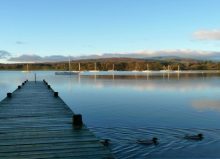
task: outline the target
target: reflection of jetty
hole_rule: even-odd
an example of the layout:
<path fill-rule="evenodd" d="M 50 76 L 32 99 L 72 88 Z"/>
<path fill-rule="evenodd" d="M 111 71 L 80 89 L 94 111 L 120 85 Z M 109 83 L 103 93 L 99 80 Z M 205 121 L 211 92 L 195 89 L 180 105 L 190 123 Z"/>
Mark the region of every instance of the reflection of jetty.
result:
<path fill-rule="evenodd" d="M 99 140 L 89 130 L 83 123 L 82 120 L 81 115 L 74 114 L 58 95 L 58 93 L 53 91 L 50 86 L 45 82 L 24 82 L 17 90 L 12 93 L 8 93 L 6 98 L 0 103 L 0 114 L 1 118 L 0 122 L 0 158 L 53 158 L 112 158 L 112 156 L 106 147 L 99 143 Z"/>

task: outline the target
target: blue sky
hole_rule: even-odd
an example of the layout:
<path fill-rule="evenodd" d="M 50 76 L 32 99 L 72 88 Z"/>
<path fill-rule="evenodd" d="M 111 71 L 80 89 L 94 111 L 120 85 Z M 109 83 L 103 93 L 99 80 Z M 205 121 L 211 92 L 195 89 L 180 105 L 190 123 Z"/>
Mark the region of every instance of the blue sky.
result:
<path fill-rule="evenodd" d="M 75 56 L 106 53 L 125 52 L 136 52 L 146 50 L 167 50 L 184 49 L 214 51 L 220 51 L 220 19 L 219 0 L 0 0 L 0 49 L 9 52 L 14 56 L 18 56 L 24 54 L 34 54 L 42 56 L 51 55 L 70 55 Z"/>

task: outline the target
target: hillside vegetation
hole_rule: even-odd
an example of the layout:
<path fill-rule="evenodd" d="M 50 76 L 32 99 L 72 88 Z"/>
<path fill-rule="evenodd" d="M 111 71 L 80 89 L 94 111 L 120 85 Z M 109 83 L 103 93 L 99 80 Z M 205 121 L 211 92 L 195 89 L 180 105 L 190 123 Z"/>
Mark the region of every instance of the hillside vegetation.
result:
<path fill-rule="evenodd" d="M 71 70 L 79 70 L 79 62 L 81 67 L 80 71 L 81 70 L 94 70 L 95 64 L 96 63 L 97 70 L 105 71 L 113 69 L 113 64 L 115 70 L 121 71 L 142 70 L 160 70 L 167 69 L 169 65 L 170 70 L 177 70 L 179 65 L 181 71 L 182 70 L 219 70 L 220 68 L 220 62 L 208 61 L 203 61 L 191 59 L 143 59 L 123 58 L 107 58 L 103 59 L 93 59 L 83 60 L 71 61 Z M 29 70 L 69 70 L 69 63 L 67 60 L 66 62 L 50 63 L 29 63 L 28 65 Z M 27 63 L 19 63 L 15 64 L 0 64 L 0 70 L 26 70 L 27 68 Z"/>

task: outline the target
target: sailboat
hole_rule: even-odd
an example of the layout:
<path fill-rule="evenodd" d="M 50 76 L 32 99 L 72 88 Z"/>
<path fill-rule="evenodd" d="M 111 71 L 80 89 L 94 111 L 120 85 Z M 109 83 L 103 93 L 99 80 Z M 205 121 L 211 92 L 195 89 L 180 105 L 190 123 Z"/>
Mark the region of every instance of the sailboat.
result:
<path fill-rule="evenodd" d="M 149 65 L 147 63 L 147 70 L 142 71 L 142 72 L 146 72 L 147 73 L 151 72 L 151 70 L 149 70 Z"/>
<path fill-rule="evenodd" d="M 112 72 L 115 71 L 114 68 L 115 67 L 113 63 L 113 65 L 112 70 L 108 70 L 108 72 Z"/>
<path fill-rule="evenodd" d="M 180 66 L 178 64 L 178 70 L 174 71 L 178 73 L 182 71 L 180 71 Z"/>
<path fill-rule="evenodd" d="M 90 70 L 89 72 L 100 72 L 95 68 L 97 68 L 96 63 L 94 65 L 95 70 L 94 68 L 94 70 Z"/>
<path fill-rule="evenodd" d="M 132 72 L 139 72 L 137 69 L 137 62 L 135 65 L 135 70 L 132 70 Z"/>
<path fill-rule="evenodd" d="M 22 71 L 23 73 L 27 73 L 30 72 L 29 69 L 29 65 L 27 63 L 26 68 L 27 69 Z"/>
<path fill-rule="evenodd" d="M 79 62 L 78 66 L 79 68 L 79 73 L 81 69 L 80 64 Z"/>
<path fill-rule="evenodd" d="M 163 66 L 163 70 L 159 70 L 161 71 L 159 72 L 166 73 L 170 72 L 170 65 L 168 65 L 166 70 L 166 66 Z"/>
<path fill-rule="evenodd" d="M 69 71 L 63 71 L 55 72 L 55 75 L 77 75 L 80 73 L 78 72 L 71 71 L 70 65 L 71 67 L 70 62 L 70 58 L 69 60 Z"/>
<path fill-rule="evenodd" d="M 72 71 L 72 72 L 77 73 L 84 72 L 82 71 L 81 70 L 81 66 L 79 62 L 78 64 L 78 70 Z"/>

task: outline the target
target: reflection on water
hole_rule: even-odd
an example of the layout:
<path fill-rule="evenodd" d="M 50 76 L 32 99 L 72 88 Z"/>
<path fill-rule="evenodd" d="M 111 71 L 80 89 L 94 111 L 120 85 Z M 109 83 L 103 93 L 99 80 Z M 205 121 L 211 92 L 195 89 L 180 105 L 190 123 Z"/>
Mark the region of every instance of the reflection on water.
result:
<path fill-rule="evenodd" d="M 102 72 L 95 74 L 85 72 L 78 76 L 55 76 L 53 72 L 41 72 L 37 72 L 37 79 L 41 80 L 46 79 L 61 96 L 74 112 L 78 113 L 82 113 L 86 124 L 101 138 L 109 138 L 113 141 L 110 147 L 117 158 L 154 158 L 163 156 L 168 158 L 177 156 L 181 157 L 213 157 L 220 156 L 220 152 L 216 150 L 220 145 L 219 140 L 220 130 L 218 130 L 220 117 L 219 107 L 220 103 L 219 99 L 220 89 L 220 76 L 216 73 L 200 73 L 196 74 L 176 73 L 169 74 L 163 73 L 147 74 L 131 73 L 112 74 L 112 72 Z M 6 92 L 14 90 L 23 80 L 27 78 L 33 81 L 34 77 L 34 73 L 24 74 L 20 72 L 0 72 L 0 99 L 5 97 Z M 154 137 L 158 137 L 160 142 L 159 146 L 145 146 L 136 144 L 136 140 Z M 205 139 L 199 142 L 185 141 L 182 136 L 193 133 L 204 133 Z M 204 153 L 207 151 L 211 152 L 208 156 Z"/>
<path fill-rule="evenodd" d="M 146 77 L 142 76 L 116 76 L 113 78 L 112 76 L 96 75 L 90 75 L 92 76 L 80 76 L 80 80 L 83 77 L 85 77 L 82 79 L 85 84 L 89 77 L 89 84 L 91 84 L 98 87 L 102 86 L 103 87 L 109 86 L 122 87 L 131 87 L 138 90 L 151 90 L 160 89 L 163 85 L 163 89 L 170 90 L 177 89 L 181 91 L 183 91 L 189 89 L 205 89 L 206 87 L 210 88 L 212 85 L 215 87 L 214 83 L 208 83 L 204 80 L 203 82 L 204 78 L 197 80 L 201 76 L 193 77 L 183 77 L 182 76 L 181 81 L 179 81 L 173 77 L 172 81 L 168 81 L 167 82 L 168 78 L 164 79 L 161 79 L 161 76 L 155 76 L 150 78 L 152 79 L 147 79 Z M 206 77 L 206 81 L 208 78 L 210 77 Z"/>
<path fill-rule="evenodd" d="M 139 128 L 135 129 L 126 127 L 116 127 L 112 128 L 94 127 L 90 127 L 91 131 L 92 130 L 99 136 L 110 139 L 111 141 L 110 147 L 114 153 L 118 158 L 152 158 L 152 159 L 159 158 L 219 158 L 218 148 L 220 144 L 220 129 L 183 129 L 177 128 L 157 127 Z M 150 139 L 156 136 L 159 140 L 159 145 L 141 145 L 137 143 L 137 139 Z M 190 141 L 183 138 L 187 134 L 193 134 L 201 133 L 205 134 L 205 139 L 200 141 Z"/>
<path fill-rule="evenodd" d="M 192 106 L 200 110 L 208 109 L 212 109 L 218 111 L 220 111 L 220 100 L 217 100 L 213 99 L 215 100 L 207 99 L 198 99 L 193 101 L 192 102 Z"/>

